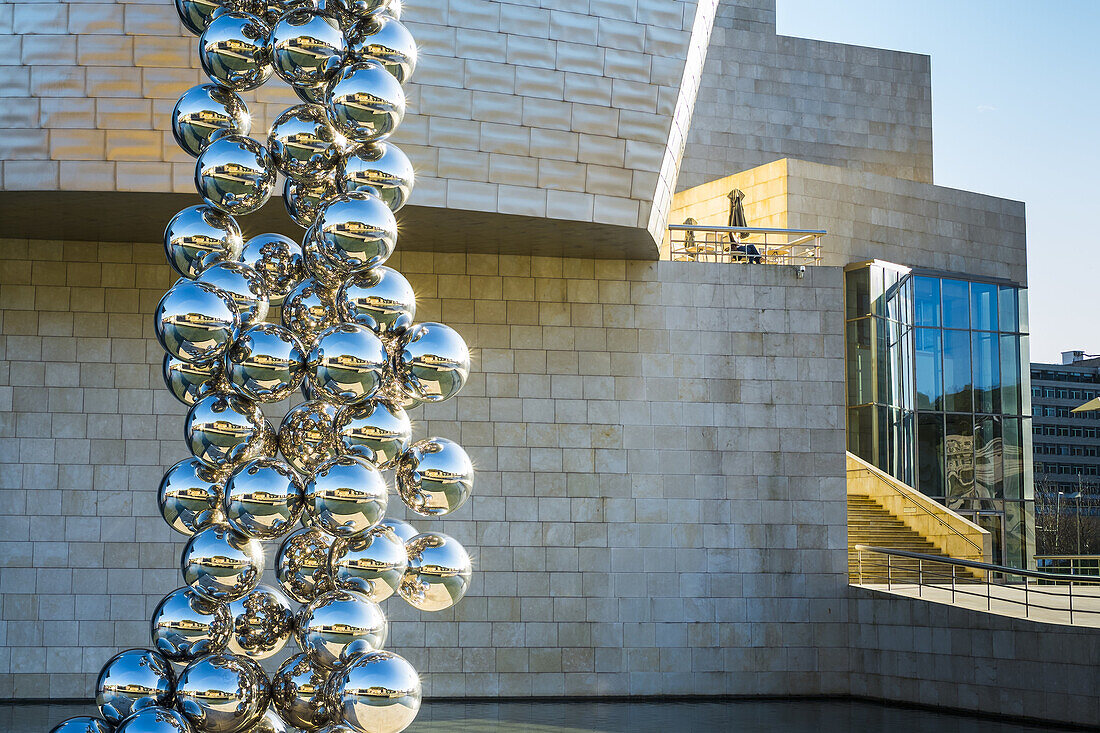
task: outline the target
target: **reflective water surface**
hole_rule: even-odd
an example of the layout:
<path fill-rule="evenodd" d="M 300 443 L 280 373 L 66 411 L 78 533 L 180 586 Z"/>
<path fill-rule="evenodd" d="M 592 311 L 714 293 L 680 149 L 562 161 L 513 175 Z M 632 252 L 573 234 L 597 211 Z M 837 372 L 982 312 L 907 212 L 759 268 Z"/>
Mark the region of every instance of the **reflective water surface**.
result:
<path fill-rule="evenodd" d="M 728 731 L 739 733 L 882 733 L 1019 733 L 1065 729 L 1013 723 L 942 712 L 909 709 L 865 702 L 836 700 L 740 700 L 708 702 L 580 702 L 572 703 L 526 702 L 483 703 L 425 702 L 409 733 L 614 733 L 717 733 Z M 0 705 L 0 733 L 45 733 L 56 723 L 69 716 L 95 713 L 92 705 Z"/>

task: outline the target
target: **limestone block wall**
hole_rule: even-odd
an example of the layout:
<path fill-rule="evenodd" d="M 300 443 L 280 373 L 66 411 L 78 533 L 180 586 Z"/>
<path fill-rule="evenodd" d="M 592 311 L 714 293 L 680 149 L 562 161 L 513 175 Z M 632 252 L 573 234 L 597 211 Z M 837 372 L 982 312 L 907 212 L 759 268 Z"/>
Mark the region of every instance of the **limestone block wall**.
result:
<path fill-rule="evenodd" d="M 932 127 L 930 57 L 923 55 L 782 36 L 776 33 L 775 0 L 739 0 L 720 3 L 677 189 L 681 190 L 785 157 L 796 158 L 927 183 L 932 181 Z"/>
<path fill-rule="evenodd" d="M 711 266 L 681 263 L 398 252 L 392 263 L 408 275 L 420 298 L 419 317 L 452 323 L 475 349 L 475 368 L 469 385 L 454 401 L 413 411 L 418 433 L 448 436 L 468 447 L 479 469 L 474 499 L 452 521 L 413 520 L 449 532 L 472 550 L 478 572 L 468 597 L 451 613 L 421 615 L 390 599 L 393 649 L 411 657 L 433 695 L 756 694 L 846 693 L 848 664 L 841 272 L 836 268 L 814 268 L 800 281 L 787 268 Z M 150 313 L 172 278 L 157 244 L 121 244 L 0 239 L 0 698 L 88 697 L 100 665 L 115 649 L 148 643 L 148 618 L 158 600 L 177 585 L 181 539 L 159 517 L 154 492 L 165 468 L 187 454 L 181 435 L 184 410 L 162 387 Z"/>

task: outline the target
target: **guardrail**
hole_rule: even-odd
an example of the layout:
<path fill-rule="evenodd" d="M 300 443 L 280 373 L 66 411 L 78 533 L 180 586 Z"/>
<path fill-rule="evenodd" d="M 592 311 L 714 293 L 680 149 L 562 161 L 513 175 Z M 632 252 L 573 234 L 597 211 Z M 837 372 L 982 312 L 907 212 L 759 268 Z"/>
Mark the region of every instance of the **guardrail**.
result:
<path fill-rule="evenodd" d="M 667 259 L 681 261 L 789 265 L 817 265 L 821 259 L 821 239 L 828 233 L 824 230 L 781 229 L 769 228 L 714 226 L 691 224 L 668 225 L 670 244 Z"/>
<path fill-rule="evenodd" d="M 992 611 L 995 603 L 1023 607 L 1025 618 L 1032 618 L 1033 609 L 1047 617 L 1035 620 L 1059 622 L 1058 614 L 1068 613 L 1068 624 L 1074 624 L 1074 616 L 1086 615 L 1090 626 L 1100 624 L 1100 577 L 1079 576 L 1028 570 L 974 561 L 894 549 L 857 544 L 859 585 L 863 585 L 865 570 L 870 577 L 880 579 L 885 568 L 887 590 L 911 585 L 915 578 L 918 597 L 925 597 L 926 589 L 931 600 L 950 594 L 951 603 L 956 603 L 958 596 L 984 600 L 987 611 Z M 980 580 L 969 574 L 964 576 L 957 568 L 978 569 L 984 571 L 984 578 Z M 1083 593 L 1079 588 L 1075 608 L 1074 584 L 1097 589 L 1096 593 Z M 991 582 L 995 577 L 1005 580 L 1015 577 L 1022 578 L 1023 583 Z M 1032 580 L 1051 581 L 1063 584 L 1059 587 L 1028 582 Z M 984 586 L 984 592 L 972 590 L 976 586 Z M 1055 604 L 1051 605 L 1033 600 L 1037 596 L 1039 600 Z M 885 556 L 885 562 L 874 557 Z M 896 557 L 910 562 L 897 562 Z"/>

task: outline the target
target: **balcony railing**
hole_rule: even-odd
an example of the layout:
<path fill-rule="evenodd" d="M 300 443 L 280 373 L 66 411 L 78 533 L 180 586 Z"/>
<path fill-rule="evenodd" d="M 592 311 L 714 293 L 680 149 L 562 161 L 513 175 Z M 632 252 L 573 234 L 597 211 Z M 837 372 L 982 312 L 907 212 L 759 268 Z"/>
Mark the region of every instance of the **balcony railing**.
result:
<path fill-rule="evenodd" d="M 818 265 L 821 259 L 821 239 L 828 233 L 823 230 L 813 230 L 715 226 L 692 224 L 668 225 L 670 246 L 667 259 L 678 261 L 788 265 Z"/>

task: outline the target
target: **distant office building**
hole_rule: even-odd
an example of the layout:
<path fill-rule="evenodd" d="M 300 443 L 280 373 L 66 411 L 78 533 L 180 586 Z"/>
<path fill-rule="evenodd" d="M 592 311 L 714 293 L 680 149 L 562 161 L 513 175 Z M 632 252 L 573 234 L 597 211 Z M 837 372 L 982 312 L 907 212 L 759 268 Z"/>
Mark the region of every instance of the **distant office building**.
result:
<path fill-rule="evenodd" d="M 1034 427 L 1034 479 L 1037 485 L 1068 492 L 1100 493 L 1100 411 L 1071 412 L 1074 408 L 1097 397 L 1100 392 L 1100 357 L 1087 355 L 1081 351 L 1065 351 L 1061 364 L 1031 363 L 1032 410 Z"/>

